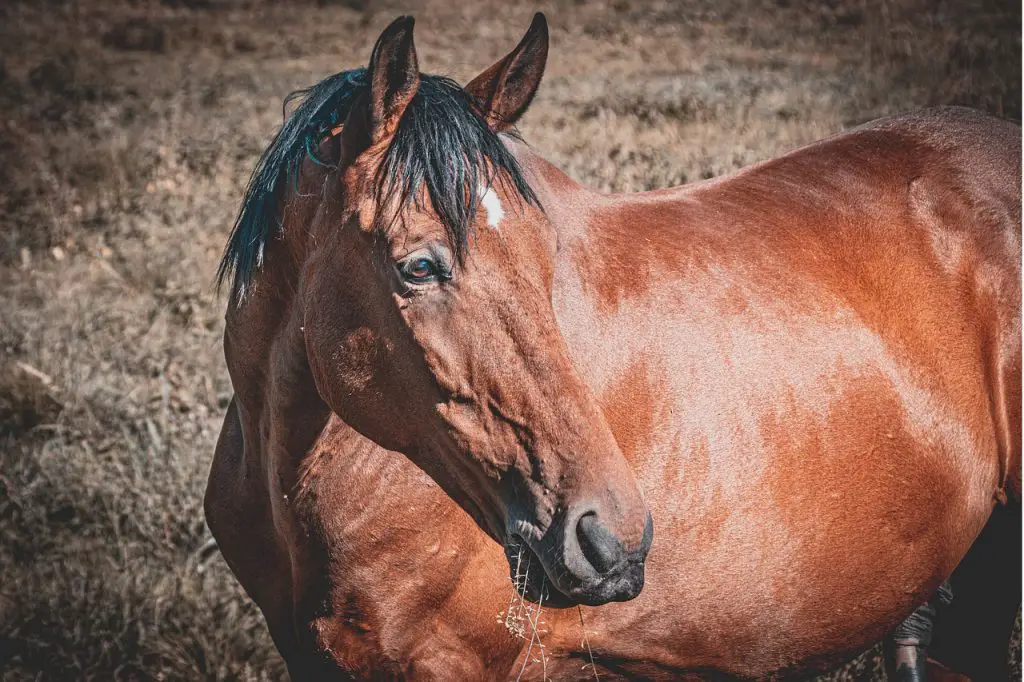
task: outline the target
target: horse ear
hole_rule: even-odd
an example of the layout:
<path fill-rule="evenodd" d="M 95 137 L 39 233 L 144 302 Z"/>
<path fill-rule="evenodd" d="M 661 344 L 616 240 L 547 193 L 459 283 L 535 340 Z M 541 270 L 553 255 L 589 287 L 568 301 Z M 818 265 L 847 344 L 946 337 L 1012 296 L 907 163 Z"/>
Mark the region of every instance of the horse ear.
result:
<path fill-rule="evenodd" d="M 469 83 L 465 89 L 475 100 L 481 114 L 493 130 L 499 132 L 513 126 L 530 104 L 539 86 L 545 68 L 548 51 L 548 27 L 544 15 L 538 12 L 520 43 L 505 57 L 483 72 Z"/>
<path fill-rule="evenodd" d="M 417 57 L 413 41 L 414 18 L 408 16 L 401 16 L 390 24 L 382 33 L 375 44 L 368 67 L 370 86 L 370 136 L 373 143 L 390 138 L 394 133 L 403 114 L 416 93 L 420 83 Z"/>

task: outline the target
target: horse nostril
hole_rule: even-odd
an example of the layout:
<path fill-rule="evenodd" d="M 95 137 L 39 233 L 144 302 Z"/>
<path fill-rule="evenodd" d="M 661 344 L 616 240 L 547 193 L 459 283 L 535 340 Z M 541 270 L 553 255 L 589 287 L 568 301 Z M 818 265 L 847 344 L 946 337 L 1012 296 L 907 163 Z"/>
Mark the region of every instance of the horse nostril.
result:
<path fill-rule="evenodd" d="M 623 549 L 617 538 L 599 522 L 596 513 L 590 511 L 579 519 L 576 530 L 578 542 L 584 556 L 599 574 L 604 574 L 608 573 L 617 567 L 623 559 L 624 553 Z"/>

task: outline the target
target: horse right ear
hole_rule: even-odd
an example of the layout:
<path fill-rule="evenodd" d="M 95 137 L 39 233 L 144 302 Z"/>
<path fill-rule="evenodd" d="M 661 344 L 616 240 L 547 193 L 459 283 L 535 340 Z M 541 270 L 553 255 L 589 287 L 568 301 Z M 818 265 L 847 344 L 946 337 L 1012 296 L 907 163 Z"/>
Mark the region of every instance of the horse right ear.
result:
<path fill-rule="evenodd" d="M 544 15 L 538 12 L 520 43 L 504 58 L 483 72 L 464 88 L 474 99 L 478 109 L 493 131 L 500 132 L 514 125 L 530 104 L 539 86 L 545 68 L 548 51 L 548 27 Z"/>
<path fill-rule="evenodd" d="M 417 57 L 413 39 L 414 18 L 408 16 L 401 16 L 390 24 L 382 33 L 375 44 L 368 67 L 368 75 L 370 84 L 369 99 L 369 130 L 371 143 L 377 143 L 393 136 L 407 107 L 417 92 L 420 82 Z"/>

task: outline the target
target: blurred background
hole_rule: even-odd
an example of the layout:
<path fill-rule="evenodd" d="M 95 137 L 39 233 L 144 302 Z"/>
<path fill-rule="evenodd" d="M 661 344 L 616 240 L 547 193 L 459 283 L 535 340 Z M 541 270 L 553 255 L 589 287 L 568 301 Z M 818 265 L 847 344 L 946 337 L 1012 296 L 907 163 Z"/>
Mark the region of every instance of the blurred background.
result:
<path fill-rule="evenodd" d="M 880 116 L 929 104 L 964 104 L 1019 121 L 1021 114 L 1021 3 L 1013 1 L 871 0 L 542 0 L 535 4 L 490 0 L 425 2 L 201 0 L 78 2 L 5 0 L 0 12 L 0 679 L 13 680 L 281 680 L 283 671 L 257 610 L 245 597 L 209 540 L 200 502 L 216 438 L 231 391 L 220 348 L 225 300 L 213 290 L 213 275 L 249 173 L 280 122 L 283 96 L 335 72 L 364 64 L 377 34 L 396 14 L 414 13 L 421 69 L 466 81 L 516 44 L 536 10 L 545 10 L 552 29 L 548 74 L 520 130 L 535 148 L 582 183 L 608 191 L 638 191 L 717 176 Z M 831 675 L 833 679 L 881 679 L 875 650 Z"/>

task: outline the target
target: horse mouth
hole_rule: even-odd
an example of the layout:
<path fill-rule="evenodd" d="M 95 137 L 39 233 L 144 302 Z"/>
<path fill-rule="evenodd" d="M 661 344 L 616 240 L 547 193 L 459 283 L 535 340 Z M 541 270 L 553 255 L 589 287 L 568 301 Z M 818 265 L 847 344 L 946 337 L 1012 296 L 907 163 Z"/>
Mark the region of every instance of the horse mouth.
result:
<path fill-rule="evenodd" d="M 511 581 L 518 594 L 526 600 L 545 607 L 564 608 L 576 606 L 579 602 L 559 591 L 548 576 L 538 554 L 520 537 L 512 534 L 504 549 L 509 563 Z"/>

